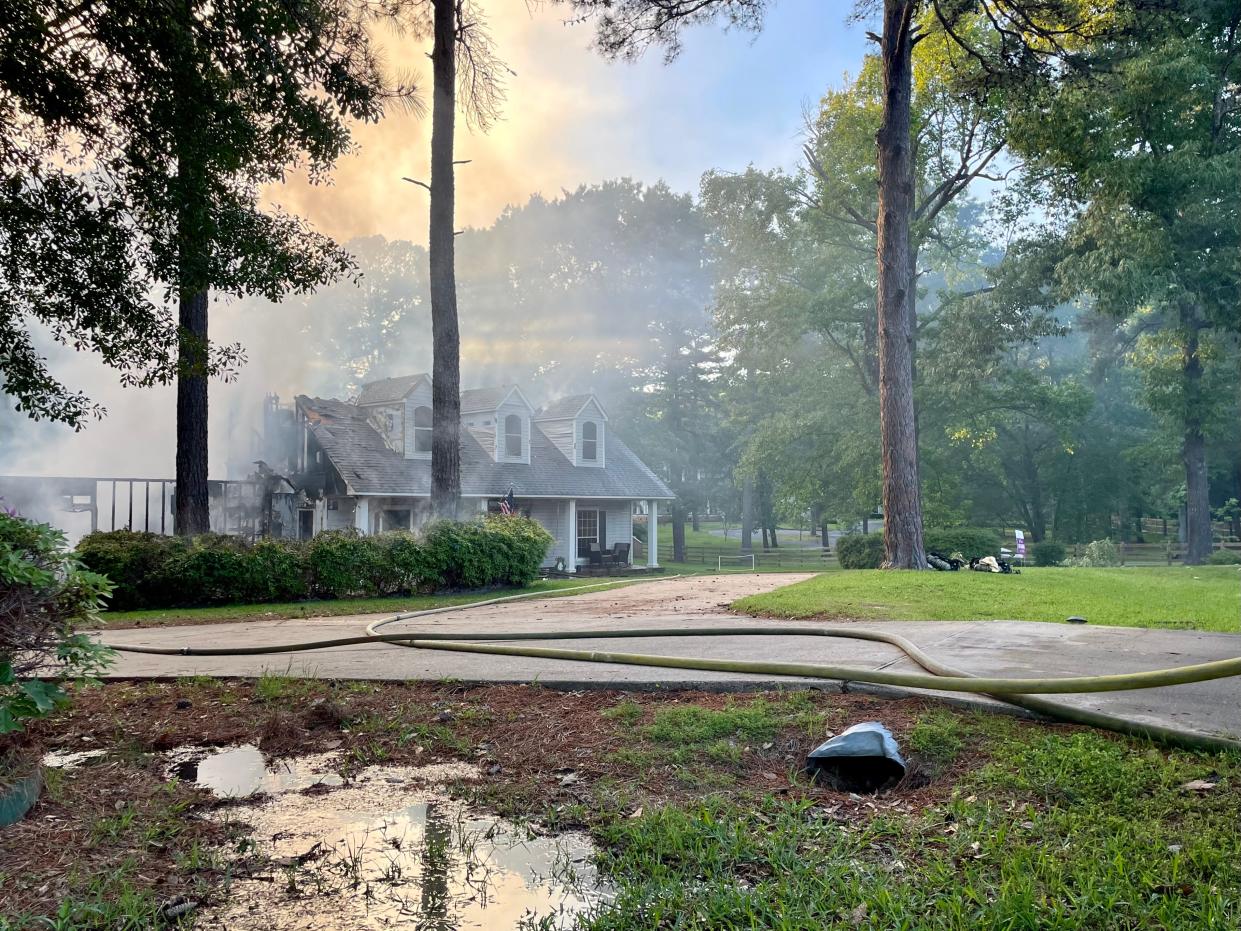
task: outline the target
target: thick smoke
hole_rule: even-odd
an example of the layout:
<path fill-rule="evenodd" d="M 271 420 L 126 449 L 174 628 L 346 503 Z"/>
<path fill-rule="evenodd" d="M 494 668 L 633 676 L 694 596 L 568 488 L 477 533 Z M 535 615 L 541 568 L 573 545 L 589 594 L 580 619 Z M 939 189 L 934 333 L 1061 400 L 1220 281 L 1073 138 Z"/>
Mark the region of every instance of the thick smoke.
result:
<path fill-rule="evenodd" d="M 690 198 L 660 187 L 619 180 L 507 209 L 489 228 L 468 230 L 458 238 L 459 311 L 462 337 L 462 385 L 468 387 L 518 382 L 536 404 L 570 393 L 593 390 L 608 404 L 619 404 L 660 360 L 662 334 L 700 331 L 708 325 L 711 290 L 705 259 L 703 226 Z M 209 412 L 209 472 L 211 479 L 244 478 L 254 470 L 265 397 L 274 393 L 286 404 L 298 394 L 348 398 L 368 379 L 430 370 L 432 353 L 426 253 L 422 246 L 377 236 L 348 242 L 360 274 L 312 294 L 276 305 L 260 300 L 217 300 L 211 307 L 211 334 L 216 342 L 241 342 L 248 358 L 233 380 L 211 382 Z M 51 343 L 46 347 L 52 370 L 108 408 L 107 417 L 76 433 L 60 424 L 32 423 L 9 409 L 0 411 L 0 475 L 83 476 L 172 479 L 175 455 L 175 387 L 123 388 L 114 373 L 94 358 Z M 35 515 L 64 525 L 70 519 L 50 512 Z M 118 507 L 128 514 L 127 488 Z M 53 500 L 37 510 L 60 508 Z"/>

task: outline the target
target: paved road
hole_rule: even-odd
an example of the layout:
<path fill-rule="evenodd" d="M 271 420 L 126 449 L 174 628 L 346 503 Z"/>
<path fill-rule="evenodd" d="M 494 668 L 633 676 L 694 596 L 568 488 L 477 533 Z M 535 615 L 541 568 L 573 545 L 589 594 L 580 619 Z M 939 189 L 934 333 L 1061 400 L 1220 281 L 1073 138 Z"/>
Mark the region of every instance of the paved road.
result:
<path fill-rule="evenodd" d="M 772 637 L 612 639 L 592 640 L 588 645 L 600 650 L 779 661 L 822 662 L 871 668 L 916 669 L 898 650 L 879 643 L 777 635 L 786 622 L 738 618 L 725 610 L 731 600 L 799 580 L 805 575 L 786 573 L 700 577 L 645 583 L 611 591 L 471 608 L 385 627 L 384 631 L 508 631 L 585 628 L 744 625 L 772 631 Z M 552 687 L 689 688 L 750 689 L 765 686 L 804 686 L 812 682 L 759 676 L 414 650 L 394 645 L 365 645 L 321 651 L 249 657 L 169 657 L 123 654 L 110 676 L 121 678 L 160 678 L 186 675 L 255 676 L 267 672 L 328 678 L 401 680 L 450 678 L 473 682 L 540 682 Z M 1012 676 L 1100 674 L 1162 668 L 1241 655 L 1241 634 L 1098 627 L 1015 621 L 967 622 L 866 622 L 857 625 L 901 633 L 944 661 L 971 673 Z M 1241 679 L 1160 689 L 1055 699 L 1151 722 L 1241 737 Z M 106 639 L 112 643 L 169 646 L 202 646 L 278 644 L 358 634 L 378 615 L 315 619 L 298 619 L 108 632 Z M 551 641 L 544 645 L 584 648 L 583 641 Z"/>

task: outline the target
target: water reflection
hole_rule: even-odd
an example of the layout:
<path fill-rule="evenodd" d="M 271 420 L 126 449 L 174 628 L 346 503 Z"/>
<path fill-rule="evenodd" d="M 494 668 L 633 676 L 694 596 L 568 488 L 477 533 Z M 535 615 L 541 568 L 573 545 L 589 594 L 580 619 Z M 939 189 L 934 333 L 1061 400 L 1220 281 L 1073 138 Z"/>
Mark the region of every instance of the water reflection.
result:
<path fill-rule="evenodd" d="M 444 780 L 478 777 L 476 767 L 454 764 L 420 768 L 370 767 L 342 787 L 323 794 L 277 793 L 275 797 L 222 811 L 218 817 L 241 819 L 251 826 L 257 848 L 231 864 L 235 878 L 226 903 L 202 915 L 198 927 L 282 931 L 407 928 L 422 931 L 453 931 L 457 929 L 572 928 L 579 916 L 606 898 L 593 866 L 593 849 L 586 835 L 536 836 L 509 822 L 479 815 L 445 793 Z M 292 763 L 294 771 L 306 767 L 305 760 Z"/>

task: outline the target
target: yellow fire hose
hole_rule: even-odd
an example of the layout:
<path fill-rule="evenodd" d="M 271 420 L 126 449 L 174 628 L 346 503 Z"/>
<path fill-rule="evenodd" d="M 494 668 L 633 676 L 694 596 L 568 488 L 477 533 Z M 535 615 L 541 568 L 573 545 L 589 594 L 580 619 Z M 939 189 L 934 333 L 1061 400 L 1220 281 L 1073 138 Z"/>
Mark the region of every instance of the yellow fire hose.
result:
<path fill-rule="evenodd" d="M 267 646 L 202 648 L 111 645 L 117 651 L 146 654 L 192 656 L 234 656 L 288 653 L 364 644 L 393 644 L 420 649 L 602 663 L 832 680 L 985 695 L 1054 718 L 1195 749 L 1241 751 L 1241 741 L 1138 721 L 1048 701 L 1034 695 L 1095 693 L 1153 688 L 1206 681 L 1241 675 L 1241 657 L 1159 670 L 1098 676 L 1017 678 L 975 676 L 938 661 L 904 636 L 856 627 L 797 626 L 765 627 L 735 626 L 470 633 L 376 633 L 383 626 L 435 614 L 546 593 L 532 594 L 396 615 L 370 625 L 364 635 Z M 810 636 L 873 641 L 897 647 L 926 673 L 875 670 L 825 664 L 717 659 L 572 649 L 524 645 L 528 641 L 708 636 Z M 612 583 L 579 587 L 594 588 Z"/>

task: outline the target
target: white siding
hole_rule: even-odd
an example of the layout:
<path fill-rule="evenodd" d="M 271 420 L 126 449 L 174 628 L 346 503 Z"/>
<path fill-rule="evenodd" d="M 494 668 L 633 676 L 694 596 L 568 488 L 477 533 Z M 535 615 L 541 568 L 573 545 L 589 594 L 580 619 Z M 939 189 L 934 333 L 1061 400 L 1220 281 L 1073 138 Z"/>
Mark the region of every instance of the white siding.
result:
<path fill-rule="evenodd" d="M 558 557 L 568 560 L 569 546 L 569 530 L 567 523 L 568 504 L 567 500 L 534 500 L 529 503 L 530 515 L 552 535 L 555 541 L 549 549 L 544 562 L 544 566 L 552 566 Z"/>
<path fill-rule="evenodd" d="M 398 403 L 390 405 L 377 405 L 366 408 L 368 422 L 379 434 L 389 448 L 396 452 L 403 452 L 405 445 L 404 433 L 405 419 L 405 411 L 402 405 Z"/>
<path fill-rule="evenodd" d="M 354 527 L 354 519 L 355 503 L 353 497 L 335 497 L 329 499 L 328 503 L 337 505 L 334 509 L 329 507 L 325 512 L 325 530 L 336 530 Z"/>
<path fill-rule="evenodd" d="M 575 462 L 574 421 L 567 419 L 557 420 L 541 421 L 538 426 L 552 444 L 558 448 L 570 462 Z"/>

